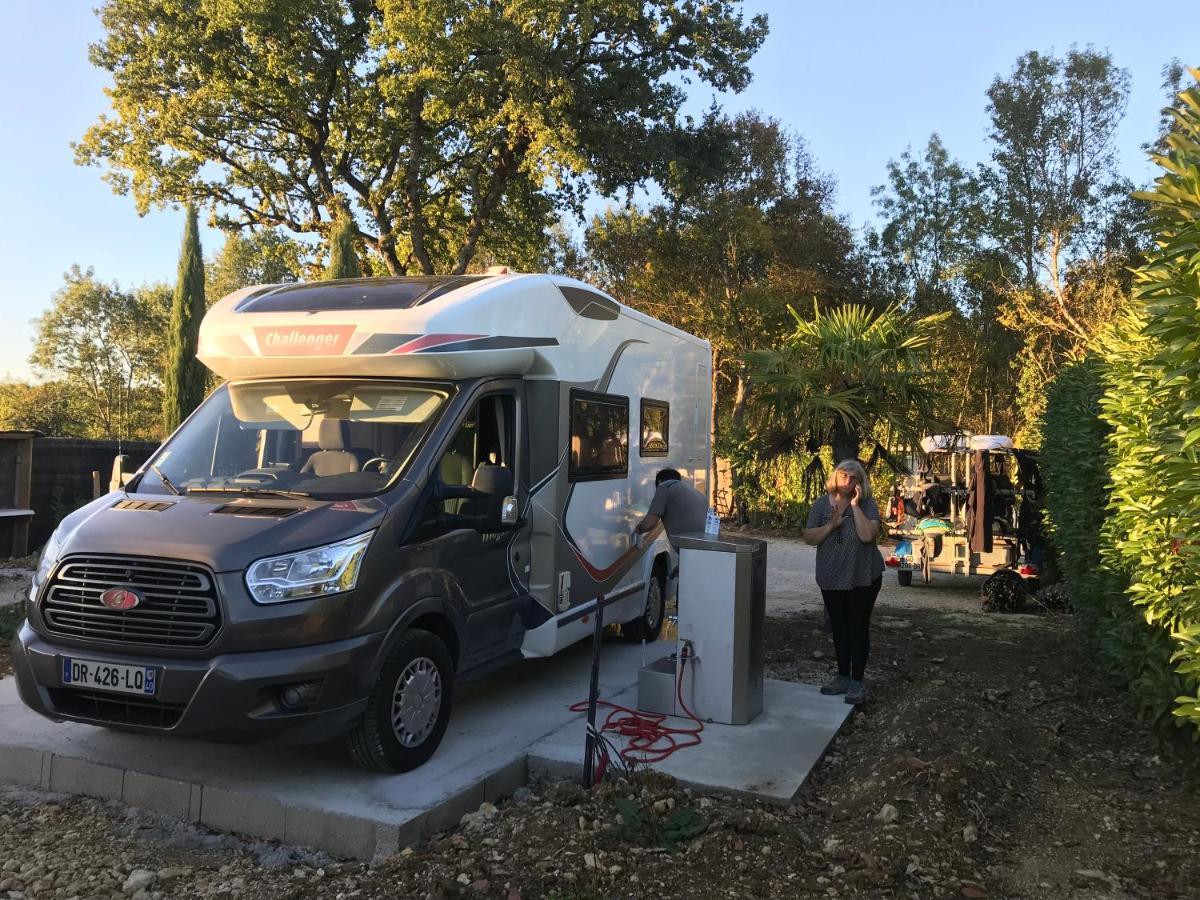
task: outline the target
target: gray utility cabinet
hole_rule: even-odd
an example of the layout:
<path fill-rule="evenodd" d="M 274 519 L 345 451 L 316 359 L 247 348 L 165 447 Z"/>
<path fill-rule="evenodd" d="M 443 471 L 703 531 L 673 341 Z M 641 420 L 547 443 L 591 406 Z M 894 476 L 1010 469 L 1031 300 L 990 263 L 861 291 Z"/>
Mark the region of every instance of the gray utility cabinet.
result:
<path fill-rule="evenodd" d="M 687 534 L 675 538 L 680 552 L 677 655 L 644 668 L 639 679 L 639 707 L 646 710 L 685 716 L 684 710 L 676 708 L 676 681 L 681 665 L 683 702 L 699 719 L 727 724 L 748 724 L 763 710 L 763 688 L 766 564 L 766 541 L 731 535 L 714 537 L 701 534 Z M 684 648 L 690 643 L 696 660 L 683 662 Z"/>

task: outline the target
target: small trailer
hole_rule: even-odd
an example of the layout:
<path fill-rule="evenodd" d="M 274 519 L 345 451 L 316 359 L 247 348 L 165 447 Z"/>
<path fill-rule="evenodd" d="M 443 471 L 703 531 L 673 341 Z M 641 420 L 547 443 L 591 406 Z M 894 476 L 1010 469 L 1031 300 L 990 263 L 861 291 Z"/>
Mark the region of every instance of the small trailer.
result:
<path fill-rule="evenodd" d="M 1019 584 L 1029 593 L 1036 589 L 1041 559 L 1040 525 L 1042 492 L 1036 454 L 1016 448 L 1011 438 L 1000 435 L 936 435 L 923 438 L 919 454 L 913 454 L 914 473 L 896 487 L 892 533 L 897 539 L 895 551 L 885 562 L 897 571 L 899 585 L 910 586 L 915 572 L 920 572 L 923 583 L 930 583 L 935 573 L 966 576 L 986 576 L 994 586 L 1002 583 Z"/>

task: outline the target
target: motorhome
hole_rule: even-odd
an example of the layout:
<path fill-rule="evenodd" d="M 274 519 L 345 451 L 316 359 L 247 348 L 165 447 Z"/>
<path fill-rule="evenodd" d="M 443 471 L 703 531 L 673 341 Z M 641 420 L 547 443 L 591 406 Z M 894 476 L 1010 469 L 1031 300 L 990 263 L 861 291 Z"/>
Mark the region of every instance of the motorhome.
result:
<path fill-rule="evenodd" d="M 14 665 L 22 700 L 47 717 L 126 729 L 202 737 L 319 741 L 342 735 L 359 763 L 383 771 L 409 771 L 432 755 L 448 725 L 455 682 L 485 674 L 515 658 L 548 656 L 592 633 L 596 609 L 634 640 L 657 637 L 674 583 L 673 551 L 664 532 L 634 536 L 662 467 L 676 468 L 701 492 L 709 490 L 711 358 L 708 343 L 631 309 L 582 282 L 546 275 L 505 275 L 363 279 L 247 288 L 218 301 L 203 320 L 197 357 L 224 381 L 121 488 L 66 517 L 44 549 L 31 592 L 28 619 L 15 640 Z"/>

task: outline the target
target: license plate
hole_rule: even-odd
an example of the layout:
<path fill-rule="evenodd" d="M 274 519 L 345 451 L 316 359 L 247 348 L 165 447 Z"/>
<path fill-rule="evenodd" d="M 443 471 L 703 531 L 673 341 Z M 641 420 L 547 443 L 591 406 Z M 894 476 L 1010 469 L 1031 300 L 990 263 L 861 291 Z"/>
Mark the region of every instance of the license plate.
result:
<path fill-rule="evenodd" d="M 98 690 L 152 697 L 156 691 L 156 670 L 151 667 L 137 666 L 74 658 L 62 657 L 62 681 L 65 686 L 87 687 Z"/>

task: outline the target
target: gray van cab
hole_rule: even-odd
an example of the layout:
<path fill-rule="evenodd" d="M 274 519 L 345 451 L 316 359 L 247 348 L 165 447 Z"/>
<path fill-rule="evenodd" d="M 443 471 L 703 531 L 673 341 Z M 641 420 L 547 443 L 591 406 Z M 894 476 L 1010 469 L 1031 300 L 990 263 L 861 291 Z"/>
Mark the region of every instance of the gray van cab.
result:
<path fill-rule="evenodd" d="M 213 306 L 202 329 L 200 358 L 229 381 L 217 388 L 125 485 L 66 517 L 41 553 L 24 624 L 14 639 L 14 667 L 21 700 L 44 716 L 122 729 L 212 739 L 269 739 L 304 743 L 342 737 L 358 763 L 380 771 L 409 771 L 433 755 L 448 725 L 455 684 L 523 656 L 548 655 L 587 634 L 587 613 L 601 603 L 629 637 L 656 638 L 671 585 L 671 551 L 662 531 L 639 543 L 629 537 L 649 498 L 654 470 L 665 464 L 707 475 L 707 444 L 661 410 L 704 402 L 693 357 L 706 358 L 706 344 L 630 311 L 585 285 L 542 275 L 470 279 L 380 279 L 243 290 Z M 657 385 L 648 434 L 644 398 L 632 388 L 663 367 L 665 339 L 690 372 L 676 385 Z"/>

